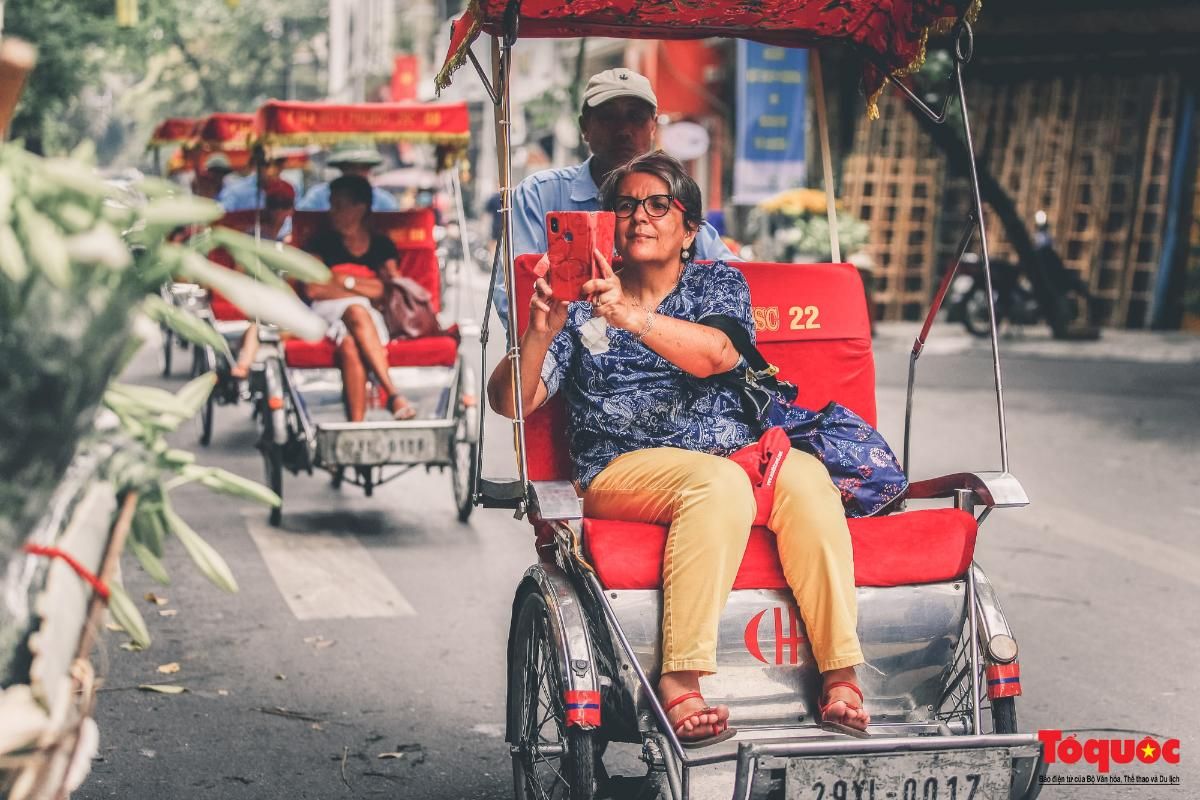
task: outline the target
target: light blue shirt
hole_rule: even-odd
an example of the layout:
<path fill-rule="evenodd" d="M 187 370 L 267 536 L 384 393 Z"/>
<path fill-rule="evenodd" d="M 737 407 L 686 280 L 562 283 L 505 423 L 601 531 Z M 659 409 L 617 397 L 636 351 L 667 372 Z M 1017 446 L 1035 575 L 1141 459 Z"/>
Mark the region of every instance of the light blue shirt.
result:
<path fill-rule="evenodd" d="M 305 193 L 303 197 L 296 205 L 296 211 L 328 211 L 330 207 L 330 187 L 328 182 L 315 185 Z M 399 211 L 399 206 L 394 196 L 378 187 L 372 187 L 372 201 L 371 210 L 384 212 Z"/>
<path fill-rule="evenodd" d="M 218 195 L 217 202 L 221 204 L 226 211 L 233 211 L 252 210 L 259 207 L 265 206 L 265 195 L 262 191 L 257 192 L 257 175 L 253 174 L 240 180 L 233 182 L 227 182 Z M 298 195 L 299 187 L 293 182 L 288 180 Z"/>
<path fill-rule="evenodd" d="M 525 254 L 546 252 L 545 213 L 552 211 L 601 211 L 599 189 L 592 176 L 589 159 L 579 165 L 542 171 L 525 178 L 514 190 L 512 196 L 514 257 Z M 696 258 L 700 260 L 741 261 L 728 248 L 712 226 L 704 221 L 699 229 L 695 242 Z M 508 304 L 501 276 L 497 275 L 493 301 L 502 322 L 507 327 Z"/>

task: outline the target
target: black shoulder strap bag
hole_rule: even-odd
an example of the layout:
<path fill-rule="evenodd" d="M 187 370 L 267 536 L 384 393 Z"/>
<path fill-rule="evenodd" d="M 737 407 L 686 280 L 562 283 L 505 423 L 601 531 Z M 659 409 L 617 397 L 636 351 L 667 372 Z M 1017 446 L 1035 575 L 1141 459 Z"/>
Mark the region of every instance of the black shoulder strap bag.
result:
<path fill-rule="evenodd" d="M 840 493 L 847 517 L 877 516 L 896 510 L 908 490 L 908 481 L 893 451 L 878 431 L 849 408 L 833 401 L 817 412 L 795 405 L 797 386 L 778 376 L 778 368 L 770 364 L 757 349 L 742 324 L 730 316 L 711 315 L 697 322 L 724 332 L 746 363 L 745 371 L 733 370 L 717 378 L 739 391 L 745 413 L 761 433 L 773 427 L 783 427 L 793 447 L 815 456 L 823 462 Z"/>

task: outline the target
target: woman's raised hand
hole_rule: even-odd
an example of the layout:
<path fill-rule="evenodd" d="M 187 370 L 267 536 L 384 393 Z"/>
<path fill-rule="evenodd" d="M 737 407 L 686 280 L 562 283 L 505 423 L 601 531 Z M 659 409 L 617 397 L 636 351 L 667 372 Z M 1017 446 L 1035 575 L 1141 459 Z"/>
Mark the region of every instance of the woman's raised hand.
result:
<path fill-rule="evenodd" d="M 582 288 L 583 292 L 590 297 L 595 316 L 603 317 L 611 327 L 630 329 L 633 323 L 637 307 L 624 293 L 620 278 L 614 273 L 608 260 L 600 251 L 593 249 L 593 257 L 595 264 L 599 266 L 600 277 L 586 282 Z"/>
<path fill-rule="evenodd" d="M 557 335 L 563 328 L 567 319 L 568 303 L 554 298 L 551 288 L 544 277 L 539 277 L 534 284 L 534 293 L 531 299 L 529 329 L 540 334 L 548 334 L 552 337 Z M 543 276 L 547 273 L 549 266 L 548 256 L 544 255 L 535 267 L 537 274 Z"/>

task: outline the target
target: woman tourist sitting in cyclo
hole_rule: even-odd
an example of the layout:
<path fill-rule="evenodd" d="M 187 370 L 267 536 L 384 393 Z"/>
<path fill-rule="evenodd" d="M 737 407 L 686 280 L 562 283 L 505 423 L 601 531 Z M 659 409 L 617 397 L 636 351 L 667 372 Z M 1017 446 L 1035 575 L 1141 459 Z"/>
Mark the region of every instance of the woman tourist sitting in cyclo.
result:
<path fill-rule="evenodd" d="M 332 280 L 324 284 L 308 284 L 304 291 L 314 312 L 331 324 L 326 335 L 337 344 L 336 362 L 342 374 L 347 415 L 349 421 L 361 421 L 365 416 L 367 401 L 367 371 L 372 372 L 387 395 L 389 412 L 399 421 L 415 417 L 415 410 L 389 379 L 386 345 L 389 335 L 383 316 L 371 303 L 383 299 L 385 281 L 396 274 L 398 254 L 394 244 L 385 236 L 372 233 L 367 223 L 372 199 L 371 185 L 364 177 L 341 176 L 330 183 L 329 227 L 305 243 L 305 249 L 335 270 Z M 355 275 L 336 268 L 355 264 L 368 268 L 374 276 L 359 270 Z"/>
<path fill-rule="evenodd" d="M 654 152 L 615 170 L 602 187 L 603 206 L 616 214 L 615 247 L 624 264 L 616 274 L 603 253 L 594 253 L 603 275 L 584 286 L 591 303 L 555 301 L 545 279 L 536 280 L 529 325 L 521 339 L 524 407 L 536 408 L 561 389 L 566 397 L 571 452 L 586 517 L 670 525 L 663 565 L 662 666 L 657 690 L 680 739 L 692 746 L 714 743 L 733 735 L 727 706 L 708 707 L 700 694 L 700 677 L 714 673 L 719 616 L 732 588 L 757 508 L 745 469 L 724 456 L 756 440 L 761 432 L 746 423 L 737 391 L 715 378 L 733 369 L 740 357 L 725 333 L 697 321 L 714 314 L 733 317 L 754 337 L 748 285 L 739 271 L 721 262 L 694 264 L 693 242 L 701 217 L 701 192 L 676 159 Z M 855 666 L 864 661 L 856 631 L 857 615 L 850 536 L 839 494 L 820 460 L 793 448 L 781 466 L 769 528 L 775 532 L 784 573 L 799 606 L 823 679 L 822 720 L 862 730 L 870 723 L 855 678 Z M 513 417 L 510 360 L 503 360 L 490 377 L 489 395 L 496 412 Z"/>

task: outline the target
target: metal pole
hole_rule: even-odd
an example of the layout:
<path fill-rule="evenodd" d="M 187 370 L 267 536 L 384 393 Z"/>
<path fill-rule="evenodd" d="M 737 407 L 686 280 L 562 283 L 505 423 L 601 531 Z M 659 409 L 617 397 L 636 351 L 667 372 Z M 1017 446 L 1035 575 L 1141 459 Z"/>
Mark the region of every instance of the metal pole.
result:
<path fill-rule="evenodd" d="M 820 55 L 817 49 L 811 49 L 809 53 L 809 60 L 811 79 L 814 88 L 818 121 L 819 137 L 827 204 L 827 217 L 830 238 L 831 262 L 838 263 L 842 262 L 835 198 L 835 189 L 829 138 L 828 122 Z"/>
<path fill-rule="evenodd" d="M 973 561 L 967 573 L 966 588 L 966 599 L 968 615 L 968 625 L 969 647 L 968 651 L 969 667 L 969 688 L 971 699 L 970 705 L 972 724 L 971 735 L 980 735 L 981 721 L 979 676 L 980 678 L 980 654 L 978 628 L 979 624 L 976 597 L 975 574 L 976 567 Z M 970 490 L 960 489 L 955 491 L 954 507 L 973 515 L 975 503 L 974 493 Z"/>
<path fill-rule="evenodd" d="M 664 708 L 654 690 L 654 685 L 646 674 L 637 658 L 634 650 L 620 625 L 619 620 L 595 574 L 589 572 L 586 576 L 594 595 L 599 601 L 612 630 L 617 636 L 623 651 L 645 692 L 645 698 L 662 731 L 670 746 L 671 751 L 679 761 L 682 769 L 686 771 L 687 757 Z"/>
<path fill-rule="evenodd" d="M 992 277 L 982 201 L 967 108 L 962 70 L 963 64 L 970 61 L 973 51 L 973 33 L 970 24 L 964 20 L 959 23 L 954 49 L 955 75 L 970 169 L 971 186 L 978 226 L 987 295 L 989 303 L 990 335 L 995 383 L 999 433 L 1001 452 L 1001 471 L 1009 472 L 1009 464 L 1001 369 L 1000 365 L 997 326 Z"/>
<path fill-rule="evenodd" d="M 910 439 L 916 363 L 921 354 L 933 323 L 969 244 L 974 230 L 974 220 L 972 219 L 960 239 L 954 264 L 945 274 L 929 310 L 922 328 L 914 342 L 910 355 L 904 425 L 902 467 L 908 476 L 912 475 L 910 456 Z"/>
<path fill-rule="evenodd" d="M 493 85 L 498 92 L 495 116 L 496 125 L 499 189 L 501 196 L 503 273 L 509 306 L 507 325 L 509 348 L 508 356 L 512 375 L 514 444 L 516 451 L 518 476 L 526 502 L 524 507 L 529 508 L 528 473 L 519 339 L 517 327 L 517 311 L 515 305 L 515 272 L 513 246 L 512 196 L 511 173 L 512 162 L 510 129 L 511 111 L 511 88 L 510 77 L 512 44 L 507 34 L 502 41 L 496 37 L 492 39 Z"/>
<path fill-rule="evenodd" d="M 468 234 L 461 183 L 457 164 L 450 169 L 451 187 L 455 200 L 459 232 L 459 242 L 462 252 L 462 257 L 458 263 L 458 269 L 456 293 L 456 319 L 464 333 L 470 335 L 466 328 L 475 326 L 474 320 L 464 316 L 464 309 L 469 307 L 465 301 L 463 295 L 468 277 L 475 274 L 475 267 Z"/>

